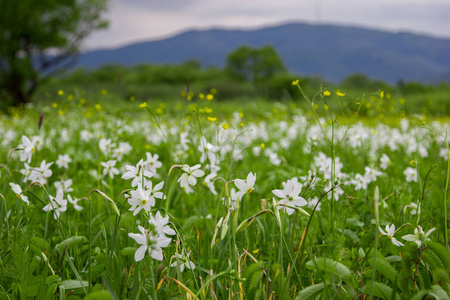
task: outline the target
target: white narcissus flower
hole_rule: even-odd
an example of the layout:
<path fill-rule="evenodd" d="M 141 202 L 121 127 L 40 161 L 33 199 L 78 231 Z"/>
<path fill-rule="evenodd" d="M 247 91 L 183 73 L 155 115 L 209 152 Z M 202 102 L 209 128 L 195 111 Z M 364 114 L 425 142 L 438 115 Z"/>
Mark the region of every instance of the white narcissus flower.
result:
<path fill-rule="evenodd" d="M 145 189 L 150 192 L 149 196 L 149 200 L 153 203 L 155 203 L 155 198 L 162 199 L 166 199 L 166 196 L 161 192 L 159 191 L 163 188 L 164 184 L 164 181 L 161 182 L 157 184 L 153 187 L 153 183 L 149 180 L 145 180 Z"/>
<path fill-rule="evenodd" d="M 133 179 L 131 185 L 133 187 L 137 187 L 135 186 L 141 185 L 144 180 L 143 176 L 150 178 L 153 176 L 153 173 L 147 170 L 145 170 L 144 162 L 142 159 L 137 163 L 136 167 L 130 165 L 126 165 L 125 168 L 127 171 L 122 175 L 122 179 L 128 180 L 129 179 Z"/>
<path fill-rule="evenodd" d="M 58 189 L 64 190 L 63 191 L 64 193 L 68 193 L 73 192 L 73 188 L 71 186 L 73 182 L 71 179 L 67 179 L 69 180 L 63 180 L 54 182 L 54 186 Z"/>
<path fill-rule="evenodd" d="M 75 210 L 79 211 L 84 210 L 82 209 L 84 208 L 79 205 L 78 204 L 79 199 L 73 199 L 69 193 L 67 196 L 67 198 L 68 202 L 72 204 Z"/>
<path fill-rule="evenodd" d="M 316 204 L 319 202 L 319 198 L 317 196 L 310 200 L 310 203 L 309 201 L 308 206 L 312 208 L 316 207 L 316 210 L 319 211 L 321 210 L 321 207 L 322 203 Z M 316 206 L 317 204 L 317 208 Z"/>
<path fill-rule="evenodd" d="M 175 235 L 176 233 L 174 230 L 167 225 L 169 222 L 169 218 L 168 214 L 164 219 L 161 215 L 159 211 L 158 210 L 155 216 L 150 215 L 150 219 L 148 220 L 149 224 L 155 225 L 155 229 L 158 235 L 164 235 L 166 234 L 171 235 Z"/>
<path fill-rule="evenodd" d="M 206 161 L 206 158 L 208 158 L 213 165 L 215 161 L 215 154 L 218 150 L 216 146 L 212 145 L 212 144 L 207 142 L 206 138 L 203 135 L 200 139 L 200 144 L 198 147 L 198 152 L 199 150 L 202 154 L 200 160 L 201 164 L 202 163 Z"/>
<path fill-rule="evenodd" d="M 131 196 L 131 198 L 127 201 L 133 206 L 128 210 L 130 211 L 134 211 L 133 214 L 134 215 L 138 214 L 141 209 L 143 209 L 148 212 L 155 205 L 155 201 L 153 197 L 151 199 L 150 196 L 150 190 L 145 190 L 140 186 L 138 186 L 138 189 L 130 192 Z"/>
<path fill-rule="evenodd" d="M 47 184 L 47 178 L 51 177 L 52 173 L 52 169 L 51 171 L 50 168 L 53 163 L 54 162 L 48 163 L 44 160 L 41 163 L 39 168 L 31 168 L 31 172 L 29 176 L 28 175 L 28 180 L 41 183 L 43 185 Z"/>
<path fill-rule="evenodd" d="M 120 142 L 118 147 L 112 150 L 112 158 L 117 159 L 115 160 L 121 161 L 124 155 L 128 155 L 129 153 L 132 149 L 131 145 L 127 142 Z"/>
<path fill-rule="evenodd" d="M 181 132 L 180 135 L 180 144 L 183 150 L 184 149 L 185 151 L 189 150 L 188 142 L 189 144 L 191 141 L 188 137 L 188 133 L 186 132 Z"/>
<path fill-rule="evenodd" d="M 186 185 L 183 189 L 186 194 L 190 194 L 194 193 L 194 190 L 189 186 L 191 185 Z"/>
<path fill-rule="evenodd" d="M 340 197 L 340 196 L 344 194 L 344 192 L 339 184 L 333 186 L 332 182 L 330 180 L 326 185 L 324 189 L 324 191 L 328 191 L 334 187 L 334 189 L 333 191 L 328 193 L 328 199 L 331 200 L 332 198 L 336 201 L 339 201 Z"/>
<path fill-rule="evenodd" d="M 101 162 L 101 164 L 104 168 L 103 172 L 103 176 L 109 175 L 112 178 L 114 178 L 114 176 L 119 174 L 119 170 L 116 168 L 115 167 L 117 161 L 115 160 L 110 160 L 106 162 Z"/>
<path fill-rule="evenodd" d="M 379 230 L 382 235 L 386 235 L 390 240 L 391 238 L 392 243 L 396 246 L 401 247 L 399 246 L 404 246 L 404 244 L 400 242 L 396 239 L 394 238 L 395 230 L 395 226 L 394 224 L 390 225 L 392 226 L 386 225 L 385 230 L 386 228 L 386 232 L 381 229 L 381 227 L 379 227 Z"/>
<path fill-rule="evenodd" d="M 132 233 L 127 234 L 132 238 L 139 244 L 142 245 L 135 251 L 135 259 L 137 262 L 142 260 L 145 256 L 145 254 L 148 250 L 149 255 L 153 258 L 162 262 L 163 258 L 162 248 L 166 247 L 171 243 L 171 238 L 164 236 L 159 235 L 155 235 L 151 232 L 145 230 L 142 226 L 138 226 L 139 231 L 142 233 L 138 234 Z"/>
<path fill-rule="evenodd" d="M 23 176 L 23 182 L 29 181 L 31 180 L 30 178 L 32 171 L 32 169 L 28 163 L 24 163 L 24 169 L 21 169 L 20 172 Z"/>
<path fill-rule="evenodd" d="M 365 177 L 367 182 L 369 182 L 376 181 L 377 177 L 382 175 L 383 173 L 377 170 L 366 166 L 365 168 L 365 172 L 364 177 Z"/>
<path fill-rule="evenodd" d="M 404 240 L 414 242 L 419 246 L 417 247 L 421 247 L 422 243 L 428 240 L 431 240 L 427 237 L 436 229 L 434 228 L 433 228 L 429 230 L 425 233 L 420 225 L 418 225 L 415 229 L 413 234 L 406 235 L 402 237 Z"/>
<path fill-rule="evenodd" d="M 215 195 L 217 195 L 217 193 L 215 189 L 214 182 L 212 181 L 210 181 L 218 175 L 215 173 L 211 173 L 205 177 L 203 183 L 205 186 L 209 188 L 211 192 Z"/>
<path fill-rule="evenodd" d="M 66 211 L 67 207 L 67 200 L 63 199 L 63 191 L 59 189 L 57 191 L 56 197 L 54 197 L 50 196 L 50 203 L 42 208 L 45 211 L 49 211 L 53 210 L 54 212 L 54 219 L 58 219 L 60 215 L 60 212 L 62 212 Z"/>
<path fill-rule="evenodd" d="M 157 169 L 161 167 L 162 167 L 162 163 L 158 160 L 159 156 L 158 154 L 154 154 L 152 157 L 152 154 L 148 152 L 146 152 L 146 155 L 147 159 L 144 163 L 144 165 L 148 170 L 154 174 L 157 174 Z"/>
<path fill-rule="evenodd" d="M 198 169 L 202 166 L 198 164 L 192 167 L 185 165 L 181 168 L 185 173 L 178 179 L 178 183 L 179 181 L 182 188 L 187 186 L 190 185 L 194 186 L 197 182 L 197 178 L 200 177 L 204 176 L 204 171 Z"/>
<path fill-rule="evenodd" d="M 403 172 L 406 177 L 406 181 L 409 182 L 413 181 L 416 182 L 418 181 L 418 177 L 416 169 L 409 167 Z"/>
<path fill-rule="evenodd" d="M 185 255 L 187 256 L 184 256 L 178 253 L 171 258 L 176 259 L 176 261 L 169 266 L 173 267 L 177 267 L 177 264 L 179 267 L 180 272 L 183 272 L 185 267 L 188 269 L 194 270 L 195 268 L 195 264 L 191 261 L 189 260 L 190 252 L 189 252 Z"/>
<path fill-rule="evenodd" d="M 36 140 L 36 139 L 30 140 L 27 136 L 23 135 L 22 138 L 22 144 L 18 146 L 21 147 L 19 148 L 23 147 L 23 152 L 21 152 L 20 159 L 20 161 L 27 161 L 27 163 L 30 163 L 34 152 L 36 149 L 36 144 L 35 146 Z"/>
<path fill-rule="evenodd" d="M 80 138 L 85 142 L 89 142 L 93 137 L 93 136 L 92 132 L 91 132 L 87 130 L 82 130 L 80 133 Z"/>
<path fill-rule="evenodd" d="M 70 155 L 65 154 L 63 155 L 58 155 L 58 159 L 56 160 L 56 164 L 58 167 L 59 168 L 63 168 L 68 169 L 69 167 L 69 163 L 73 161 L 72 160 L 69 156 Z"/>
<path fill-rule="evenodd" d="M 380 159 L 380 163 L 381 163 L 380 165 L 381 169 L 386 170 L 389 166 L 391 163 L 390 158 L 385 154 L 383 154 Z"/>
<path fill-rule="evenodd" d="M 12 187 L 11 188 L 16 195 L 16 197 L 17 197 L 23 201 L 28 205 L 29 205 L 29 201 L 27 196 L 23 195 L 23 193 L 22 188 L 18 185 L 14 183 L 10 183 L 8 184 Z"/>
<path fill-rule="evenodd" d="M 307 201 L 303 197 L 299 196 L 302 188 L 302 184 L 291 180 L 288 180 L 284 186 L 283 190 L 278 189 L 272 191 L 273 194 L 282 199 L 278 203 L 278 209 L 283 209 L 290 215 L 294 213 L 295 209 L 290 207 L 301 207 L 307 205 Z"/>
<path fill-rule="evenodd" d="M 308 175 L 304 176 L 300 176 L 299 179 L 303 181 L 305 185 L 309 185 L 309 189 L 310 187 L 311 189 L 315 187 L 318 181 L 320 181 L 320 177 L 319 179 L 315 173 L 311 170 L 308 170 Z"/>
<path fill-rule="evenodd" d="M 108 156 L 112 149 L 116 147 L 116 144 L 114 143 L 112 143 L 111 139 L 101 138 L 99 142 L 99 147 L 102 153 L 106 156 Z"/>
<path fill-rule="evenodd" d="M 246 180 L 240 179 L 235 179 L 234 182 L 235 186 L 240 190 L 236 193 L 239 200 L 242 198 L 244 194 L 248 193 L 249 194 L 253 191 L 255 182 L 256 182 L 256 175 L 251 172 L 248 175 Z"/>
<path fill-rule="evenodd" d="M 276 166 L 279 166 L 281 163 L 282 162 L 280 158 L 279 158 L 277 153 L 272 151 L 269 148 L 265 153 L 269 158 L 271 163 Z"/>

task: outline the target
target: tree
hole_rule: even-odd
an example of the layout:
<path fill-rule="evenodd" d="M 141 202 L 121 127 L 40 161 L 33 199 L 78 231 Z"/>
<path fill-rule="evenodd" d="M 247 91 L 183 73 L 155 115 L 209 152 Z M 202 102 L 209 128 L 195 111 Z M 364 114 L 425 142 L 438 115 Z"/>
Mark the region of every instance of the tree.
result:
<path fill-rule="evenodd" d="M 285 71 L 284 65 L 280 57 L 274 48 L 269 45 L 258 49 L 245 46 L 239 48 L 233 52 L 228 56 L 226 70 L 231 76 L 239 80 L 243 80 L 255 83 L 267 80 L 277 74 Z"/>
<path fill-rule="evenodd" d="M 100 13 L 106 9 L 107 0 L 0 0 L 0 97 L 9 97 L 13 105 L 19 105 L 29 103 L 38 86 L 54 75 L 75 63 L 82 40 L 94 30 L 107 27 L 107 22 L 102 19 Z"/>

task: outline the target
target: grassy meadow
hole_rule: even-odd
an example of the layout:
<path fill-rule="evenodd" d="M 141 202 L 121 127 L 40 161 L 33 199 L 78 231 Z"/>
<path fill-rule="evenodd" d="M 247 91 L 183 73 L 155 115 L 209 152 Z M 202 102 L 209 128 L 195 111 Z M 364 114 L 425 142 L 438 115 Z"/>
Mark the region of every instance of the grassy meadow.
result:
<path fill-rule="evenodd" d="M 448 239 L 449 144 L 448 85 L 437 87 L 409 84 L 394 87 L 374 82 L 348 81 L 339 86 L 319 82 L 315 79 L 280 78 L 261 95 L 253 84 L 217 84 L 219 75 L 210 70 L 209 81 L 178 86 L 171 84 L 128 85 L 137 80 L 124 71 L 118 82 L 114 72 L 104 72 L 104 82 L 97 80 L 90 89 L 68 84 L 69 80 L 83 80 L 83 72 L 74 73 L 72 79 L 57 78 L 38 93 L 40 101 L 22 108 L 8 108 L 0 120 L 0 299 L 450 299 L 450 258 Z M 278 93 L 275 101 L 264 100 L 269 93 Z"/>

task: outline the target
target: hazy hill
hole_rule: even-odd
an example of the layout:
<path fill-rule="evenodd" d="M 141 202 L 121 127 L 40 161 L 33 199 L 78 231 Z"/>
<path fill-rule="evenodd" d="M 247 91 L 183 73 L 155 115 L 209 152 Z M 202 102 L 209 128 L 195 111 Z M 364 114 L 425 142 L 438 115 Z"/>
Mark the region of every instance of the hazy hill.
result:
<path fill-rule="evenodd" d="M 394 33 L 351 27 L 324 25 L 288 24 L 279 26 L 249 31 L 216 29 L 200 31 L 190 31 L 162 40 L 137 43 L 115 49 L 96 50 L 83 53 L 79 60 L 79 66 L 93 68 L 106 64 L 121 64 L 127 66 L 145 63 L 160 64 L 171 63 L 176 64 L 191 59 L 199 60 L 203 66 L 225 66 L 227 54 L 242 45 L 259 46 L 270 44 L 277 49 L 289 70 L 300 75 L 320 75 L 325 79 L 337 82 L 353 73 L 363 73 L 375 79 L 380 79 L 393 83 L 400 80 L 436 83 L 443 81 L 450 82 L 450 39 L 441 39 L 407 33 Z"/>

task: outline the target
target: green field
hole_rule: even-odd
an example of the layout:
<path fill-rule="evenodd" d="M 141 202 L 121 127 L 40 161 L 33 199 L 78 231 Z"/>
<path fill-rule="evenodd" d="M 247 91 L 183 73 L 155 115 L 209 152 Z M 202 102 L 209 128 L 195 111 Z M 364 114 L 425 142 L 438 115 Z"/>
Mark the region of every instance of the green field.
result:
<path fill-rule="evenodd" d="M 69 84 L 64 78 L 56 79 L 40 90 L 37 103 L 19 108 L 9 108 L 0 118 L 0 221 L 0 299 L 371 299 L 448 299 L 450 294 L 450 254 L 448 250 L 448 139 L 448 86 L 431 87 L 410 84 L 408 89 L 378 84 L 371 86 L 321 84 L 314 79 L 300 80 L 300 86 L 283 78 L 282 96 L 269 97 L 254 86 L 243 83 L 214 84 L 214 80 L 186 85 L 166 84 L 128 85 L 124 71 L 120 84 L 111 80 Z"/>

